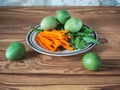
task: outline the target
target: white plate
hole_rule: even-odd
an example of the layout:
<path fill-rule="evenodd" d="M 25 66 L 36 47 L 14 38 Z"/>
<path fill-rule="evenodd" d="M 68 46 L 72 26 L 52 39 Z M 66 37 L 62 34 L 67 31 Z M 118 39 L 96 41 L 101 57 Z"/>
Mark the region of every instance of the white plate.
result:
<path fill-rule="evenodd" d="M 38 32 L 36 32 L 32 30 L 30 30 L 27 35 L 26 40 L 28 45 L 34 50 L 40 53 L 53 56 L 69 56 L 79 54 L 87 51 L 91 49 L 91 47 L 92 49 L 95 44 L 89 44 L 85 49 L 79 50 L 67 51 L 69 50 L 58 51 L 54 52 L 46 50 L 38 45 L 35 41 L 35 37 Z M 98 39 L 98 37 L 96 33 L 95 32 L 94 30 L 93 35 L 94 36 L 97 41 Z M 36 28 L 40 28 L 39 24 L 37 27 L 36 25 Z"/>

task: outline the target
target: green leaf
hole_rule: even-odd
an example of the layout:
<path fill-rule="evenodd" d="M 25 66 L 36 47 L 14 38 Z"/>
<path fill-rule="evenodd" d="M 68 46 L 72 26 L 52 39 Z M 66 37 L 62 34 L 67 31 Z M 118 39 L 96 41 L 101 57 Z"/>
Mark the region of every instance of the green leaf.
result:
<path fill-rule="evenodd" d="M 88 28 L 88 27 L 83 25 L 82 29 L 83 31 L 83 33 L 88 34 L 94 33 L 92 32 L 94 31 L 90 28 Z"/>
<path fill-rule="evenodd" d="M 78 49 L 83 49 L 87 46 L 86 45 L 85 41 L 80 38 L 81 37 L 76 37 L 75 44 L 75 48 Z"/>
<path fill-rule="evenodd" d="M 79 48 L 82 49 L 84 49 L 87 45 L 85 41 L 84 40 L 80 40 L 79 44 Z"/>
<path fill-rule="evenodd" d="M 78 32 L 77 34 L 76 32 L 76 36 L 81 37 L 85 36 L 86 34 L 82 32 Z"/>
<path fill-rule="evenodd" d="M 39 32 L 43 31 L 43 29 L 39 29 L 35 27 L 31 26 L 31 30 L 32 29 L 37 32 Z"/>
<path fill-rule="evenodd" d="M 88 28 L 84 30 L 84 33 L 89 34 L 93 33 L 93 30 L 89 28 Z"/>
<path fill-rule="evenodd" d="M 88 35 L 84 37 L 83 36 L 83 40 L 87 43 L 93 43 L 100 44 L 100 42 L 96 40 L 95 39 L 93 36 L 88 36 Z"/>
<path fill-rule="evenodd" d="M 69 36 L 71 36 L 70 43 L 73 44 L 74 42 L 74 38 L 75 40 L 74 34 L 70 33 L 66 34 Z"/>

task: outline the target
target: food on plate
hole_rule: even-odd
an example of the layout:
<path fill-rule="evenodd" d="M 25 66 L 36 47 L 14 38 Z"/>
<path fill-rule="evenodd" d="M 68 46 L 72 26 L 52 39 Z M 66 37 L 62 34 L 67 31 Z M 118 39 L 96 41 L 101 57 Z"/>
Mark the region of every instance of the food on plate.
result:
<path fill-rule="evenodd" d="M 56 17 L 60 23 L 64 25 L 66 22 L 71 16 L 69 12 L 65 10 L 60 10 L 56 12 Z"/>
<path fill-rule="evenodd" d="M 82 21 L 78 18 L 70 18 L 65 24 L 64 28 L 66 29 L 64 30 L 68 30 L 70 32 L 76 32 L 80 31 L 80 30 L 82 27 Z"/>
<path fill-rule="evenodd" d="M 50 16 L 48 16 L 42 19 L 41 23 L 41 27 L 39 28 L 34 28 L 33 26 L 33 30 L 38 32 L 38 34 L 36 36 L 35 40 L 38 44 L 39 45 L 45 49 L 51 51 L 55 52 L 56 51 L 60 50 L 61 47 L 63 47 L 65 51 L 66 50 L 73 50 L 80 49 L 80 50 L 84 49 L 89 45 L 95 43 L 95 44 L 99 44 L 99 41 L 97 41 L 95 36 L 94 35 L 94 30 L 91 28 L 87 26 L 82 23 L 81 19 L 72 17 L 71 16 L 69 12 L 65 10 L 60 10 L 55 14 L 57 14 L 56 17 Z M 63 37 L 61 38 L 71 37 L 67 39 L 57 39 L 60 37 L 55 35 L 60 35 Z M 62 44 L 63 40 L 65 42 L 64 44 L 63 46 L 63 42 Z M 66 42 L 66 45 L 69 45 L 67 46 L 65 46 L 65 45 Z M 62 41 L 61 43 L 60 41 L 61 41 Z M 56 38 L 53 38 L 54 37 Z"/>
<path fill-rule="evenodd" d="M 58 23 L 56 18 L 52 16 L 48 16 L 42 19 L 41 24 L 40 24 L 42 29 L 47 30 L 55 29 L 57 27 Z"/>
<path fill-rule="evenodd" d="M 6 55 L 7 59 L 12 60 L 18 60 L 24 57 L 24 56 L 26 52 L 26 50 L 24 44 L 23 44 L 19 42 L 14 42 L 12 43 L 11 43 L 8 47 L 6 51 Z"/>
<path fill-rule="evenodd" d="M 87 53 L 83 56 L 82 61 L 83 59 L 83 65 L 89 70 L 99 70 L 101 68 L 102 64 L 102 60 L 98 54 L 96 53 Z"/>
<path fill-rule="evenodd" d="M 72 37 L 65 35 L 67 32 L 66 30 L 62 30 L 58 31 L 59 30 L 54 30 L 50 31 L 46 30 L 42 32 L 41 32 L 36 35 L 35 39 L 39 45 L 40 45 L 47 50 L 54 51 L 52 52 L 56 51 L 59 47 L 62 47 L 68 50 L 73 50 L 73 49 L 68 42 L 68 40 Z"/>

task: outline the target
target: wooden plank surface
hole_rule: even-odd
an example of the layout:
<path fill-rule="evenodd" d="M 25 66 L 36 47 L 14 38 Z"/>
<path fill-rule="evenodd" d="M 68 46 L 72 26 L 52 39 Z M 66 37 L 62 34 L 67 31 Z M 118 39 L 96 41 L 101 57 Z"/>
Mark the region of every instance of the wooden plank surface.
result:
<path fill-rule="evenodd" d="M 13 90 L 64 90 L 119 90 L 120 86 L 120 77 L 119 79 L 120 73 L 120 8 L 118 7 L 0 7 L 0 90 L 4 90 L 8 89 Z M 36 52 L 31 49 L 27 44 L 25 39 L 31 25 L 34 26 L 38 25 L 43 17 L 50 15 L 55 16 L 55 12 L 61 9 L 66 9 L 70 12 L 73 17 L 79 17 L 83 22 L 83 23 L 88 25 L 92 27 L 97 33 L 99 37 L 99 41 L 103 44 L 97 45 L 92 49 L 88 52 L 96 52 L 102 57 L 103 61 L 103 65 L 101 70 L 99 71 L 89 71 L 84 68 L 82 64 L 82 58 L 83 54 L 67 57 L 56 57 L 44 55 Z M 5 51 L 9 44 L 15 41 L 19 41 L 25 44 L 27 51 L 25 58 L 19 61 L 13 62 L 8 61 L 5 56 Z"/>

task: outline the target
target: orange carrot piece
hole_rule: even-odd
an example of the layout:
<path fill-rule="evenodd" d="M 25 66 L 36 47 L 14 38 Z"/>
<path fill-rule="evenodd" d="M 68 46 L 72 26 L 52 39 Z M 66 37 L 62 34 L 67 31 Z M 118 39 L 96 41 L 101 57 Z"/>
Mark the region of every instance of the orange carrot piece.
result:
<path fill-rule="evenodd" d="M 43 40 L 40 41 L 51 51 L 55 51 L 52 49 L 54 48 L 50 46 L 52 45 L 47 43 Z"/>
<path fill-rule="evenodd" d="M 40 39 L 38 39 L 36 38 L 37 43 L 42 47 L 47 50 L 50 50 L 45 46 L 47 45 L 43 45 L 45 44 L 41 42 Z"/>
<path fill-rule="evenodd" d="M 40 35 L 39 37 L 41 40 L 42 42 L 42 40 L 48 44 L 48 45 L 52 45 L 52 42 L 44 37 Z"/>
<path fill-rule="evenodd" d="M 68 50 L 72 51 L 73 49 L 73 48 L 64 44 L 61 45 L 61 46 Z"/>

